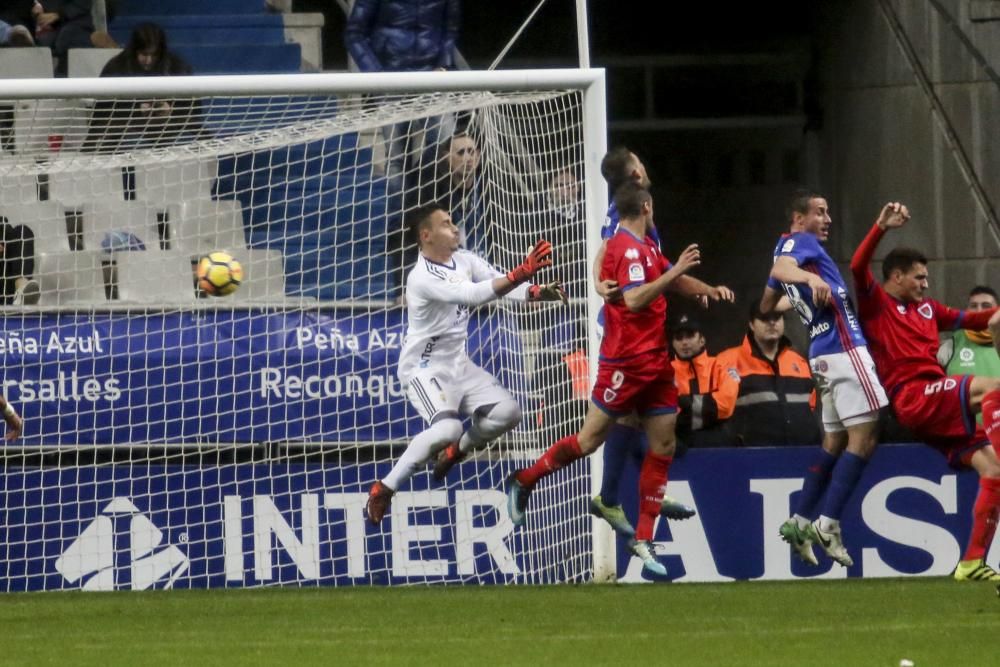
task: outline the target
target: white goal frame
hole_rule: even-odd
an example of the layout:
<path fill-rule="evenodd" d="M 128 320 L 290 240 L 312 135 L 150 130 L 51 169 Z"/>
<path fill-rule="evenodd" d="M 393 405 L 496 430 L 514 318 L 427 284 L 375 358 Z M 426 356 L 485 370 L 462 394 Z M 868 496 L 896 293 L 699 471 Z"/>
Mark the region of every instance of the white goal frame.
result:
<path fill-rule="evenodd" d="M 583 100 L 583 136 L 584 192 L 587 206 L 586 239 L 588 273 L 601 244 L 599 231 L 607 211 L 608 195 L 598 166 L 607 149 L 606 100 L 605 75 L 603 69 L 547 69 L 534 70 L 392 73 L 339 73 L 279 75 L 53 79 L 0 80 L 0 100 L 33 100 L 77 98 L 97 99 L 218 96 L 319 94 L 343 96 L 358 95 L 375 91 L 381 94 L 426 93 L 460 91 L 507 91 L 565 90 L 581 92 Z M 614 581 L 616 574 L 616 545 L 613 533 L 605 523 L 595 518 L 592 523 L 594 580 L 598 582 Z M 595 324 L 601 301 L 593 290 L 588 289 L 587 303 L 591 382 L 596 375 L 596 353 L 599 341 Z M 592 492 L 596 493 L 600 486 L 602 456 L 598 454 L 590 459 Z"/>

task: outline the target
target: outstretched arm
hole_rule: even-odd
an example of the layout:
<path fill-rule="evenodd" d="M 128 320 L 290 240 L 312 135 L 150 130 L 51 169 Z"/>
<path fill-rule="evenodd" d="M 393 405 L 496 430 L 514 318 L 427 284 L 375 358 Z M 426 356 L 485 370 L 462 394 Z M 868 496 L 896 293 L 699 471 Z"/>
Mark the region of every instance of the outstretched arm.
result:
<path fill-rule="evenodd" d="M 698 279 L 688 275 L 680 275 L 670 285 L 670 291 L 701 301 L 703 306 L 707 307 L 707 301 L 717 302 L 722 301 L 731 303 L 735 300 L 735 296 L 731 289 L 723 285 L 712 286 Z"/>
<path fill-rule="evenodd" d="M 670 288 L 672 283 L 689 270 L 700 264 L 700 253 L 697 244 L 692 244 L 683 251 L 677 262 L 667 271 L 651 282 L 639 284 L 624 291 L 625 304 L 630 311 L 635 312 L 643 309 Z"/>

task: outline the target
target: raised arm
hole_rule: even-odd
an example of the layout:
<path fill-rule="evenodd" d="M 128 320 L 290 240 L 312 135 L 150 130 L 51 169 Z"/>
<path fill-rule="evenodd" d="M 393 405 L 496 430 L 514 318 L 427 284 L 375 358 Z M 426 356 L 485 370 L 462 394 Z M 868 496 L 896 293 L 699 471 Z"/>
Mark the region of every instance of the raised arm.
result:
<path fill-rule="evenodd" d="M 875 281 L 870 268 L 871 262 L 879 242 L 887 230 L 901 227 L 908 221 L 910 217 L 907 207 L 897 202 L 890 202 L 884 206 L 878 218 L 855 252 L 851 260 L 850 265 L 857 289 L 869 292 Z"/>
<path fill-rule="evenodd" d="M 703 306 L 707 306 L 706 301 L 718 302 L 723 301 L 731 303 L 735 300 L 735 295 L 730 288 L 723 285 L 712 286 L 698 279 L 688 275 L 680 275 L 669 286 L 670 291 L 701 301 Z"/>

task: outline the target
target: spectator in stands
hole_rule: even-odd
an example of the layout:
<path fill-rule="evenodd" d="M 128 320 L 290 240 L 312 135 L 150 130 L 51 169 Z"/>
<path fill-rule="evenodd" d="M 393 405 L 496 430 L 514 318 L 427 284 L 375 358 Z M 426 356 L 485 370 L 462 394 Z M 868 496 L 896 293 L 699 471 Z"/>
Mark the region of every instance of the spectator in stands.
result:
<path fill-rule="evenodd" d="M 35 0 L 30 11 L 34 21 L 36 43 L 40 46 L 50 47 L 56 60 L 55 69 L 56 76 L 65 76 L 67 72 L 67 56 L 70 48 L 88 48 L 92 47 L 91 36 L 95 31 L 92 16 L 92 0 Z"/>
<path fill-rule="evenodd" d="M 486 244 L 485 222 L 484 217 L 485 208 L 482 196 L 480 165 L 480 151 L 472 135 L 465 132 L 460 132 L 453 135 L 449 141 L 428 152 L 420 180 L 422 187 L 412 192 L 406 203 L 407 209 L 436 201 L 451 212 L 453 221 L 459 229 L 461 247 L 476 252 L 489 261 L 496 262 L 497 258 L 491 257 Z M 389 230 L 388 248 L 397 286 L 403 286 L 406 272 L 416 258 L 416 242 L 401 228 Z"/>
<path fill-rule="evenodd" d="M 577 266 L 576 273 L 583 282 L 574 282 L 563 272 L 564 284 L 570 293 L 579 294 L 586 294 L 586 248 L 585 235 L 580 232 L 586 225 L 586 213 L 580 191 L 581 178 L 570 167 L 556 170 L 548 182 L 546 192 L 528 209 L 540 211 L 540 222 L 537 228 L 527 230 L 530 234 L 520 245 L 528 245 L 541 237 L 551 241 L 559 257 L 559 265 L 564 272 Z"/>
<path fill-rule="evenodd" d="M 816 402 L 815 386 L 808 363 L 804 357 L 793 349 L 784 334 L 784 321 L 782 316 L 773 311 L 762 315 L 755 299 L 750 312 L 748 331 L 741 345 L 726 350 L 718 355 L 717 362 L 726 373 L 725 383 L 738 383 L 736 406 L 727 426 L 740 443 L 746 446 L 795 445 L 819 444 L 821 436 L 815 408 Z M 732 392 L 732 388 L 722 390 Z"/>
<path fill-rule="evenodd" d="M 942 341 L 936 358 L 948 375 L 968 375 L 990 377 L 1000 377 L 1000 357 L 994 347 L 993 338 L 989 330 L 971 331 L 961 329 L 952 333 Z M 996 308 L 998 304 L 997 294 L 990 286 L 980 285 L 974 287 L 969 294 L 966 310 L 975 312 Z M 980 411 L 977 415 L 977 421 L 982 425 L 982 415 Z"/>
<path fill-rule="evenodd" d="M 11 24 L 0 18 L 0 47 L 32 47 L 35 43 L 31 31 L 25 26 L 21 24 Z"/>
<path fill-rule="evenodd" d="M 35 253 L 33 232 L 25 225 L 11 225 L 6 217 L 0 215 L 0 280 L 2 280 L 2 302 L 6 305 L 31 305 L 39 303 L 40 289 L 34 277 L 34 261 Z"/>
<path fill-rule="evenodd" d="M 123 146 L 138 147 L 169 144 L 191 138 L 201 130 L 201 105 L 198 99 L 142 99 L 138 100 L 102 100 L 96 104 L 83 150 L 114 151 Z M 128 43 L 121 53 L 110 59 L 101 71 L 100 77 L 183 76 L 192 74 L 192 68 L 181 58 L 169 50 L 166 36 L 161 27 L 153 23 L 140 23 L 134 29 Z"/>
<path fill-rule="evenodd" d="M 692 316 L 684 314 L 670 324 L 671 345 L 673 356 L 672 363 L 679 395 L 678 404 L 677 436 L 686 447 L 727 446 L 735 443 L 729 431 L 723 428 L 723 424 L 733 413 L 737 398 L 738 384 L 727 380 L 728 376 L 722 366 L 717 363 L 717 358 L 709 355 L 701 324 Z"/>
<path fill-rule="evenodd" d="M 361 72 L 404 72 L 453 69 L 455 48 L 460 26 L 460 0 L 355 0 L 344 31 L 344 39 L 350 55 Z M 386 145 L 386 174 L 390 201 L 397 205 L 406 186 L 406 174 L 416 170 L 413 158 L 419 158 L 422 151 L 417 145 L 418 137 L 423 136 L 423 150 L 428 150 L 438 143 L 440 137 L 451 133 L 448 118 L 433 117 L 390 125 L 383 128 Z M 399 206 L 390 206 L 395 211 Z"/>

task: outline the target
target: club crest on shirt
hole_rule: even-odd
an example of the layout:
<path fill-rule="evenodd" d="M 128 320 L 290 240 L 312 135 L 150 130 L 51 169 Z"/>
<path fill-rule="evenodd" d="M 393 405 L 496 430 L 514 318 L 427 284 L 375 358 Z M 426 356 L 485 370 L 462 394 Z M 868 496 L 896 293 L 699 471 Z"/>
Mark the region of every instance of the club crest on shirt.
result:
<path fill-rule="evenodd" d="M 789 252 L 794 248 L 795 242 L 793 239 L 788 239 L 782 246 L 781 252 Z"/>
<path fill-rule="evenodd" d="M 922 303 L 917 309 L 918 313 L 922 316 L 927 319 L 933 319 L 933 309 L 929 303 Z"/>
<path fill-rule="evenodd" d="M 610 389 L 605 389 L 604 391 L 603 398 L 605 403 L 610 403 L 614 401 L 617 396 L 617 394 L 614 390 Z"/>
<path fill-rule="evenodd" d="M 904 314 L 908 311 L 907 310 L 906 306 L 901 304 L 897 304 L 896 308 L 900 314 Z"/>
<path fill-rule="evenodd" d="M 629 265 L 628 272 L 630 281 L 641 281 L 645 279 L 645 272 L 643 267 L 641 263 L 633 263 Z"/>
<path fill-rule="evenodd" d="M 625 259 L 638 259 L 639 253 L 636 248 L 628 248 L 624 254 Z"/>

